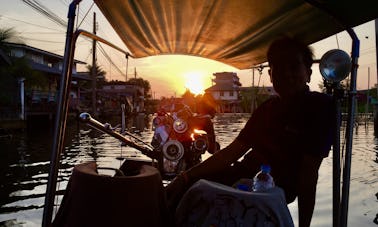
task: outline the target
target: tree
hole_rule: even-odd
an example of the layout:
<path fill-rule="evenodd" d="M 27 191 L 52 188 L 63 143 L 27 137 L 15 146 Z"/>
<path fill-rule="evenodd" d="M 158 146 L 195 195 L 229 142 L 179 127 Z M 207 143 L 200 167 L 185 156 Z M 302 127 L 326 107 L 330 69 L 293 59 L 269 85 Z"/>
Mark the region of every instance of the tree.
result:
<path fill-rule="evenodd" d="M 186 90 L 182 96 L 183 102 L 190 107 L 191 110 L 195 112 L 197 111 L 196 108 L 197 110 L 196 106 L 196 102 L 197 102 L 195 94 L 194 94 L 188 89 L 186 89 Z"/>
<path fill-rule="evenodd" d="M 97 88 L 101 88 L 104 84 L 106 82 L 106 78 L 105 77 L 106 73 L 100 66 L 96 64 L 95 66 L 96 78 L 96 86 Z M 89 75 L 92 75 L 93 68 L 92 65 L 87 65 L 87 67 L 86 67 L 88 71 Z"/>
<path fill-rule="evenodd" d="M 145 80 L 141 78 L 132 78 L 127 81 L 128 84 L 136 85 L 141 87 L 144 88 L 144 95 L 145 99 L 151 99 L 151 91 L 150 93 L 151 87 L 149 81 Z"/>
<path fill-rule="evenodd" d="M 8 28 L 4 29 L 0 28 L 0 48 L 3 52 L 8 53 L 9 51 L 9 49 L 6 43 L 13 39 L 15 37 L 15 33 L 13 29 L 14 28 Z"/>
<path fill-rule="evenodd" d="M 347 78 L 341 81 L 340 84 L 340 88 L 344 90 L 348 90 L 350 82 L 350 80 L 348 76 Z M 326 89 L 324 81 L 323 81 L 319 83 L 318 86 L 323 93 L 326 93 L 327 92 Z"/>
<path fill-rule="evenodd" d="M 18 91 L 18 79 L 24 78 L 28 87 L 38 86 L 40 87 L 48 84 L 46 77 L 44 77 L 39 73 L 31 69 L 29 64 L 25 57 L 20 58 L 14 57 L 10 57 L 10 49 L 8 43 L 9 41 L 17 38 L 13 29 L 14 28 L 0 29 L 0 50 L 5 56 L 9 57 L 10 64 L 1 66 L 0 75 L 0 101 L 1 105 L 14 105 L 18 103 L 19 96 Z"/>

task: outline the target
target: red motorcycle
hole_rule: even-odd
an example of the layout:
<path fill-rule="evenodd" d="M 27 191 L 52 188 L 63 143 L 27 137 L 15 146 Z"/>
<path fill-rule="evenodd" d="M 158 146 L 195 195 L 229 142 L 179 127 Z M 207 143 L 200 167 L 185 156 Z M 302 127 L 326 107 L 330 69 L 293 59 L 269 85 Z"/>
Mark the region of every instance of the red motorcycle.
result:
<path fill-rule="evenodd" d="M 83 122 L 96 129 L 104 132 L 120 140 L 123 144 L 134 148 L 140 151 L 145 155 L 157 161 L 157 165 L 155 165 L 159 170 L 163 178 L 170 179 L 174 177 L 182 171 L 194 166 L 202 161 L 202 155 L 207 151 L 212 154 L 219 149 L 219 145 L 215 140 L 213 124 L 210 116 L 204 115 L 194 114 L 187 105 L 176 104 L 170 112 L 163 109 L 157 112 L 153 120 L 153 124 L 154 134 L 150 145 L 146 143 L 131 133 L 126 131 L 121 134 L 107 123 L 104 124 L 94 119 L 87 113 L 82 113 L 79 118 Z"/>
<path fill-rule="evenodd" d="M 202 160 L 202 155 L 207 151 L 212 154 L 219 148 L 219 144 L 215 140 L 213 125 L 210 117 L 208 116 L 198 115 L 193 113 L 188 106 L 181 104 L 175 104 L 169 112 L 163 109 L 157 112 L 153 122 L 154 135 L 152 139 L 151 144 L 159 154 L 158 161 L 160 163 L 159 167 L 161 172 L 168 177 L 172 176 L 173 177 L 182 171 L 187 169 L 201 162 Z"/>

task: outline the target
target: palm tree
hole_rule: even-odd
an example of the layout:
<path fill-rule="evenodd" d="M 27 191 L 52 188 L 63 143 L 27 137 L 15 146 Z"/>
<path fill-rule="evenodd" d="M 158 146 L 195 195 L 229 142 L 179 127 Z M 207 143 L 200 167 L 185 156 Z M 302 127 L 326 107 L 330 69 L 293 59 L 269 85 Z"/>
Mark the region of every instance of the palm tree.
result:
<path fill-rule="evenodd" d="M 144 94 L 143 94 L 146 99 L 150 99 L 151 97 L 151 92 L 150 94 L 151 86 L 148 80 L 144 80 L 143 78 L 130 78 L 127 82 L 128 84 L 137 85 L 143 88 L 144 90 Z"/>
<path fill-rule="evenodd" d="M 96 78 L 96 86 L 97 88 L 101 88 L 104 83 L 106 82 L 106 78 L 105 77 L 106 73 L 100 66 L 96 64 L 95 66 Z M 92 76 L 92 73 L 93 69 L 92 65 L 87 65 L 87 67 L 86 67 L 90 76 Z"/>
<path fill-rule="evenodd" d="M 19 97 L 19 95 L 16 88 L 18 88 L 18 79 L 23 78 L 26 80 L 29 87 L 46 85 L 48 83 L 45 77 L 40 73 L 33 70 L 32 69 L 29 64 L 25 57 L 21 58 L 10 57 L 10 50 L 8 42 L 12 40 L 18 39 L 15 32 L 13 28 L 0 28 L 0 53 L 3 58 L 8 64 L 0 65 L 0 104 L 5 106 L 8 105 L 17 105 Z"/>
<path fill-rule="evenodd" d="M 0 50 L 6 53 L 8 53 L 9 49 L 6 43 L 12 40 L 16 37 L 16 35 L 13 29 L 14 28 L 4 28 L 6 29 L 0 28 Z"/>
<path fill-rule="evenodd" d="M 6 44 L 6 42 L 10 40 L 14 35 L 13 29 L 9 28 L 8 29 L 4 29 L 0 28 L 0 55 L 3 59 L 6 64 L 4 65 L 0 65 L 0 103 L 2 106 L 6 106 L 11 104 L 15 101 L 13 92 L 11 91 L 14 85 L 17 85 L 17 81 L 12 77 L 9 76 L 10 73 L 11 63 L 8 53 L 9 53 L 9 49 Z"/>

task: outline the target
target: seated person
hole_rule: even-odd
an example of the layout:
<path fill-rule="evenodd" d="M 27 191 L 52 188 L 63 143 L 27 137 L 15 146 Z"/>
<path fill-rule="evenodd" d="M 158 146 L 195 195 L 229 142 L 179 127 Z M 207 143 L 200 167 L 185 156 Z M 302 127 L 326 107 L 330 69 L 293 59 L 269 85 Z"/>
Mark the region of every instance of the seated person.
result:
<path fill-rule="evenodd" d="M 269 164 L 272 169 L 271 173 L 277 186 L 284 190 L 287 204 L 298 198 L 299 227 L 306 227 L 310 226 L 315 203 L 316 189 L 319 168 L 323 159 L 328 156 L 333 141 L 335 121 L 335 116 L 332 98 L 326 94 L 310 91 L 307 85 L 311 78 L 313 58 L 313 53 L 309 47 L 290 37 L 282 37 L 272 43 L 267 52 L 267 57 L 270 68 L 269 72 L 272 84 L 278 95 L 269 99 L 256 109 L 238 136 L 231 144 L 217 152 L 201 163 L 191 168 L 175 178 L 166 188 L 167 198 L 173 211 L 176 207 L 182 196 L 191 185 L 200 179 L 206 179 L 229 185 L 242 178 L 252 178 L 259 170 L 261 164 Z M 243 157 L 242 161 L 237 161 Z"/>

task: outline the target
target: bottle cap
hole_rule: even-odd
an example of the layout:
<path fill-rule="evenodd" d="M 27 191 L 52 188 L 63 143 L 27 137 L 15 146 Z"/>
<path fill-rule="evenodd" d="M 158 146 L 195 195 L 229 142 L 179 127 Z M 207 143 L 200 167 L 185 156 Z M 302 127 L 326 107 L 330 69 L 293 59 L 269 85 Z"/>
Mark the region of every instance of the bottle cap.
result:
<path fill-rule="evenodd" d="M 237 184 L 237 189 L 244 191 L 249 191 L 249 189 L 248 185 L 242 184 Z"/>
<path fill-rule="evenodd" d="M 265 173 L 270 173 L 271 169 L 270 165 L 263 164 L 262 166 L 261 164 L 261 171 Z"/>

